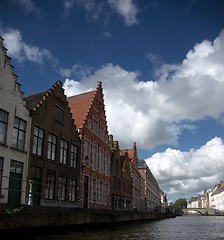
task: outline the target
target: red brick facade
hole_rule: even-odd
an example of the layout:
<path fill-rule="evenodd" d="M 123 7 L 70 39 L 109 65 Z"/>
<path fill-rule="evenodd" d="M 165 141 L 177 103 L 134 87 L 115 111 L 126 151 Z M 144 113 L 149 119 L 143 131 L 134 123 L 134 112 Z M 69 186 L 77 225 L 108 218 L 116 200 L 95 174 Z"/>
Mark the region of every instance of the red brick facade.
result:
<path fill-rule="evenodd" d="M 132 164 L 129 158 L 127 153 L 124 153 L 120 152 L 118 141 L 113 141 L 113 137 L 114 136 L 110 135 L 109 140 L 112 152 L 111 155 L 111 199 L 112 209 L 115 210 L 131 210 L 132 206 L 131 204 L 132 196 L 132 178 L 131 174 Z"/>
<path fill-rule="evenodd" d="M 111 209 L 110 186 L 110 147 L 108 141 L 108 134 L 106 116 L 105 111 L 103 91 L 101 82 L 98 82 L 96 90 L 69 97 L 67 99 L 80 134 L 82 151 L 81 152 L 81 169 L 82 167 L 80 186 L 80 207 L 88 208 Z"/>

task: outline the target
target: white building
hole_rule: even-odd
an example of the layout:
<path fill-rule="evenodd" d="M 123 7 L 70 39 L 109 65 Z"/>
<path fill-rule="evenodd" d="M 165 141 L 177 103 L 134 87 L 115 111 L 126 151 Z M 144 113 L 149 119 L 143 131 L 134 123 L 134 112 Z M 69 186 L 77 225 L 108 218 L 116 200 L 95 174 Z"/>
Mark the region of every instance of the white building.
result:
<path fill-rule="evenodd" d="M 224 181 L 221 181 L 220 183 L 215 186 L 216 187 L 212 189 L 211 193 L 210 197 L 211 195 L 210 203 L 211 207 L 215 209 L 220 211 L 224 211 Z"/>
<path fill-rule="evenodd" d="M 188 202 L 187 204 L 187 208 L 199 208 L 199 197 L 191 197 Z"/>
<path fill-rule="evenodd" d="M 23 94 L 20 89 L 20 85 L 17 81 L 17 77 L 13 72 L 14 68 L 10 63 L 10 57 L 7 56 L 7 50 L 3 45 L 3 40 L 0 36 L 0 203 L 19 204 L 25 204 L 25 197 L 26 181 L 28 160 L 28 156 L 30 129 L 30 122 L 29 111 L 25 106 L 25 102 L 23 99 Z"/>

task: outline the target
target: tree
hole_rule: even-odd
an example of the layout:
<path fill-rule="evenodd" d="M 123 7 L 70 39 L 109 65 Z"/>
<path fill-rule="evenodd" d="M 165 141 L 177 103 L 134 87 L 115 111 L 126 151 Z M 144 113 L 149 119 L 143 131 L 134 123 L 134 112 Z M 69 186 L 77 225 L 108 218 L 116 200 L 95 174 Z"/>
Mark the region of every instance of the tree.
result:
<path fill-rule="evenodd" d="M 181 208 L 187 208 L 187 203 L 186 199 L 180 198 L 179 200 L 178 198 L 172 206 L 174 209 Z"/>

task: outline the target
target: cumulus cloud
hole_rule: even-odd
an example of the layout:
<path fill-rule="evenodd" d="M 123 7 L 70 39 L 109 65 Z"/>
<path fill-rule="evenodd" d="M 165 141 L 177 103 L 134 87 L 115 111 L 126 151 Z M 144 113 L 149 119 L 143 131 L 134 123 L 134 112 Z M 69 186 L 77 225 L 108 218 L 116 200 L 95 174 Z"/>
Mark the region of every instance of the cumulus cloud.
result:
<path fill-rule="evenodd" d="M 87 16 L 87 18 L 94 21 L 103 19 L 104 22 L 108 22 L 110 17 L 111 13 L 116 13 L 123 18 L 125 26 L 130 26 L 134 25 L 138 23 L 137 16 L 138 10 L 137 5 L 133 4 L 133 0 L 107 0 L 108 5 L 104 2 L 97 0 L 64 0 L 62 2 L 64 10 L 66 16 L 68 16 L 73 8 L 78 7 L 84 10 Z"/>
<path fill-rule="evenodd" d="M 70 68 L 65 68 L 61 67 L 59 68 L 59 72 L 62 77 L 66 77 L 67 78 L 72 76 L 78 79 L 86 77 L 91 75 L 93 71 L 93 67 L 92 67 L 88 65 L 85 65 L 75 64 Z"/>
<path fill-rule="evenodd" d="M 42 63 L 46 60 L 49 60 L 53 62 L 55 61 L 54 57 L 51 54 L 49 50 L 45 49 L 40 49 L 39 47 L 31 45 L 26 43 L 22 40 L 22 36 L 19 30 L 15 29 L 6 29 L 2 34 L 3 39 L 5 40 L 4 43 L 8 51 L 9 56 L 12 57 L 20 62 L 27 61 L 29 61 L 41 64 Z"/>
<path fill-rule="evenodd" d="M 161 188 L 168 193 L 169 197 L 173 194 L 180 194 L 191 197 L 192 196 L 199 193 L 206 188 L 210 189 L 216 185 L 220 180 L 224 179 L 224 157 L 224 143 L 221 138 L 215 137 L 209 141 L 201 147 L 197 149 L 191 149 L 187 152 L 183 152 L 179 150 L 169 148 L 165 151 L 160 153 L 155 154 L 146 160 L 149 167 L 159 183 Z"/>
<path fill-rule="evenodd" d="M 184 60 L 179 65 L 164 64 L 157 69 L 155 81 L 140 81 L 140 72 L 128 71 L 119 66 L 110 63 L 103 65 L 100 69 L 92 70 L 88 73 L 84 71 L 78 80 L 78 84 L 82 91 L 86 89 L 94 89 L 98 81 L 102 81 L 104 90 L 108 125 L 110 133 L 114 135 L 123 147 L 130 147 L 135 140 L 140 148 L 152 149 L 158 145 L 169 144 L 177 144 L 179 137 L 184 130 L 194 130 L 194 121 L 201 120 L 208 116 L 218 120 L 223 117 L 224 87 L 224 46 L 224 31 L 222 31 L 216 39 L 212 42 L 205 40 L 195 45 L 187 54 Z M 71 75 L 70 79 L 66 79 L 64 86 L 66 94 L 71 95 L 78 92 L 76 80 L 73 80 Z"/>
<path fill-rule="evenodd" d="M 88 19 L 91 20 L 96 21 L 102 19 L 104 19 L 105 22 L 107 18 L 107 14 L 108 14 L 105 9 L 105 5 L 102 1 L 94 0 L 62 0 L 62 4 L 64 9 L 65 16 L 71 15 L 70 14 L 72 9 L 76 7 L 77 7 L 84 10 Z M 105 16 L 102 18 L 100 17 Z"/>
<path fill-rule="evenodd" d="M 108 0 L 108 2 L 112 8 L 113 9 L 121 16 L 124 18 L 124 22 L 127 26 L 131 26 L 138 23 L 137 17 L 138 9 L 136 5 L 134 4 L 132 0 Z"/>

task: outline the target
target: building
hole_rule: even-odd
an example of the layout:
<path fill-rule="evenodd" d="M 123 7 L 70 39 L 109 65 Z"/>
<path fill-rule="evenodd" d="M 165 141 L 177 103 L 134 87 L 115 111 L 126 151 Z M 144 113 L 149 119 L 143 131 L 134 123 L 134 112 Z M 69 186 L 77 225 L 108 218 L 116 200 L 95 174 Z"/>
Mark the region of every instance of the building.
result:
<path fill-rule="evenodd" d="M 112 209 L 115 210 L 131 210 L 132 202 L 131 204 L 132 196 L 132 181 L 131 170 L 132 168 L 130 160 L 127 154 L 127 153 L 120 155 L 120 149 L 118 141 L 113 141 L 113 137 L 111 134 L 109 137 L 109 141 L 111 149 L 111 199 Z"/>
<path fill-rule="evenodd" d="M 160 193 L 160 189 L 157 181 L 153 175 L 151 171 L 145 161 L 146 160 L 140 159 L 138 161 L 138 170 L 144 180 L 144 193 L 146 205 L 145 207 L 147 211 L 153 210 L 154 211 L 156 206 L 159 207 L 161 206 Z"/>
<path fill-rule="evenodd" d="M 187 208 L 199 208 L 199 197 L 192 197 L 188 200 L 187 204 Z"/>
<path fill-rule="evenodd" d="M 31 192 L 27 193 L 28 203 L 43 206 L 79 207 L 79 198 L 80 166 L 80 156 L 81 144 L 78 132 L 74 123 L 62 85 L 61 81 L 57 81 L 51 88 L 46 91 L 29 96 L 25 98 L 28 107 L 30 111 L 30 115 L 32 119 L 30 144 L 30 148 L 28 174 L 29 185 L 26 188 Z"/>
<path fill-rule="evenodd" d="M 164 210 L 165 209 L 168 207 L 167 194 L 160 189 L 160 198 L 161 206 Z"/>
<path fill-rule="evenodd" d="M 80 134 L 82 151 L 81 152 L 81 163 L 82 167 L 80 185 L 81 207 L 88 208 L 111 209 L 111 201 L 110 184 L 111 180 L 110 167 L 110 148 L 108 136 L 107 124 L 102 83 L 99 81 L 95 90 L 72 96 L 67 98 L 72 113 L 77 125 L 78 130 Z"/>
<path fill-rule="evenodd" d="M 145 210 L 146 203 L 145 202 L 145 185 L 144 180 L 138 170 L 138 162 L 137 149 L 136 142 L 134 142 L 133 148 L 129 149 L 122 149 L 120 152 L 121 155 L 123 155 L 127 154 L 131 164 L 131 168 L 132 184 L 132 209 L 135 210 Z"/>
<path fill-rule="evenodd" d="M 14 68 L 10 63 L 10 59 L 7 55 L 7 50 L 3 45 L 3 40 L 0 36 L 0 203 L 19 204 L 26 204 L 25 194 L 28 162 L 30 127 L 30 120 L 29 111 L 26 107 L 26 103 L 23 98 L 23 93 L 20 89 L 20 85 L 17 81 L 17 77 L 13 72 Z"/>
<path fill-rule="evenodd" d="M 216 185 L 211 194 L 211 198 L 210 200 L 212 208 L 216 209 L 216 210 L 224 212 L 224 181 L 220 181 L 220 183 Z"/>
<path fill-rule="evenodd" d="M 125 210 L 132 210 L 132 165 L 127 153 L 124 153 L 124 154 L 120 152 L 120 156 L 122 169 L 122 186 L 123 184 L 122 191 L 122 197 L 124 205 L 123 206 Z"/>

